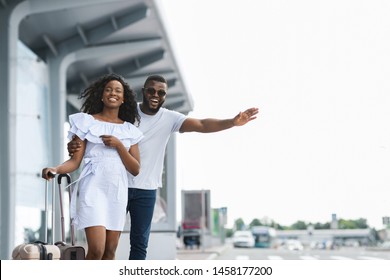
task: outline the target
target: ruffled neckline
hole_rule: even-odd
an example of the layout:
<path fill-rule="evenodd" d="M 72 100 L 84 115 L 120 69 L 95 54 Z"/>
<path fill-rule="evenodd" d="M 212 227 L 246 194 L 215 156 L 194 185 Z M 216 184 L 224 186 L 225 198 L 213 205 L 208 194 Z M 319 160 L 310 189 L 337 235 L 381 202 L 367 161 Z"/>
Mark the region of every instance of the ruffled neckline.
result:
<path fill-rule="evenodd" d="M 92 115 L 84 113 L 77 113 L 69 116 L 69 120 L 71 128 L 68 133 L 68 138 L 71 139 L 73 135 L 76 135 L 82 140 L 88 139 L 87 140 L 94 143 L 103 143 L 100 137 L 102 135 L 112 135 L 116 137 L 124 143 L 128 147 L 134 144 L 139 142 L 143 137 L 142 132 L 132 124 L 128 122 L 118 123 L 113 123 L 100 120 L 96 119 Z"/>
<path fill-rule="evenodd" d="M 92 120 L 96 120 L 95 121 L 109 124 L 118 125 L 122 125 L 126 123 L 126 121 L 123 121 L 123 123 L 115 123 L 106 121 L 100 120 L 96 118 L 92 115 L 88 115 L 90 116 L 94 119 Z"/>

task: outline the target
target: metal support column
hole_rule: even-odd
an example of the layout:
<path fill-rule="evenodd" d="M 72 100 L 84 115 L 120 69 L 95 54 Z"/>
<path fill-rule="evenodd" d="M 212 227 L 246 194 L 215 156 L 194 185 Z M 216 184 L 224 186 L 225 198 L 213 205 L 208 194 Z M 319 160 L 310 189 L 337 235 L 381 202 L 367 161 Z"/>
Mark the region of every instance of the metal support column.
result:
<path fill-rule="evenodd" d="M 0 259 L 9 259 L 14 245 L 15 223 L 15 184 L 16 164 L 15 160 L 16 156 L 16 78 L 16 64 L 18 33 L 19 22 L 22 16 L 15 8 L 21 1 L 15 1 L 5 8 L 0 10 L 0 38 L 1 42 L 0 47 L 0 95 L 2 102 L 0 102 L 0 125 L 1 129 L 0 142 L 0 195 L 1 203 L 0 238 Z"/>

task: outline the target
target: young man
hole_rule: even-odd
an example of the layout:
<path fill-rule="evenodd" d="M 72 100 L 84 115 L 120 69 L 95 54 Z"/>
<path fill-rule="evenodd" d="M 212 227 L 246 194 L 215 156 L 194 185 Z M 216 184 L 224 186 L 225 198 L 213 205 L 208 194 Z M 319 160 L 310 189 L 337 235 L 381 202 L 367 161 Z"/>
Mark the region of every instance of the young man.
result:
<path fill-rule="evenodd" d="M 142 103 L 137 105 L 140 117 L 139 128 L 145 137 L 138 143 L 140 154 L 141 169 L 139 174 L 135 177 L 129 174 L 128 204 L 127 209 L 130 213 L 131 224 L 130 235 L 130 243 L 131 247 L 130 252 L 129 259 L 140 260 L 146 259 L 147 248 L 156 197 L 157 189 L 162 186 L 162 175 L 165 149 L 171 134 L 177 132 L 193 132 L 208 133 L 222 131 L 237 126 L 241 126 L 255 119 L 258 112 L 258 108 L 251 108 L 241 112 L 232 119 L 200 119 L 190 118 L 181 113 L 162 108 L 166 98 L 168 88 L 167 81 L 162 76 L 156 75 L 152 75 L 147 78 L 142 89 L 143 99 Z M 77 150 L 77 142 L 73 141 L 68 144 L 68 150 L 70 154 Z"/>

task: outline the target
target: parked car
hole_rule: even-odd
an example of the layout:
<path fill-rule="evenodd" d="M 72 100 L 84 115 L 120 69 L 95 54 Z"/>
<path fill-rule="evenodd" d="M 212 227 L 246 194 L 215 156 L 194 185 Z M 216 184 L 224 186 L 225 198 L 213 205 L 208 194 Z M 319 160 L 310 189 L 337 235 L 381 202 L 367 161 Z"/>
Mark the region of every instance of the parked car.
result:
<path fill-rule="evenodd" d="M 379 245 L 379 248 L 386 249 L 390 250 L 390 241 L 386 241 L 382 243 Z"/>
<path fill-rule="evenodd" d="M 344 246 L 349 247 L 359 247 L 360 245 L 359 241 L 354 239 L 348 239 L 344 241 Z"/>
<path fill-rule="evenodd" d="M 284 248 L 285 248 L 289 250 L 296 251 L 300 251 L 304 249 L 304 248 L 302 244 L 299 240 L 291 239 L 287 240 L 286 240 L 284 244 Z"/>
<path fill-rule="evenodd" d="M 322 250 L 326 249 L 326 245 L 325 242 L 316 241 L 312 241 L 310 244 L 310 248 L 313 249 L 318 249 Z"/>
<path fill-rule="evenodd" d="M 253 235 L 251 231 L 236 231 L 233 235 L 233 246 L 236 247 L 245 247 L 250 248 L 254 247 L 255 243 L 255 240 Z"/>

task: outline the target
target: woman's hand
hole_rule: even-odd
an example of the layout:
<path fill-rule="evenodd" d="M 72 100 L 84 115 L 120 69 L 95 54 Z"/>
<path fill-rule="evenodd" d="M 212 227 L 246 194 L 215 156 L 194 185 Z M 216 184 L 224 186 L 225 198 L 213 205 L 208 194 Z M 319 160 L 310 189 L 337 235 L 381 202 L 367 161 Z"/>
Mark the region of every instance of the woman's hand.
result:
<path fill-rule="evenodd" d="M 55 177 L 56 173 L 57 173 L 57 169 L 55 168 L 49 167 L 42 169 L 42 178 L 43 178 L 47 180 L 49 180 Z"/>
<path fill-rule="evenodd" d="M 121 141 L 117 138 L 115 136 L 109 135 L 101 135 L 100 137 L 105 145 L 105 146 L 109 147 L 114 148 L 122 147 L 123 145 Z"/>

